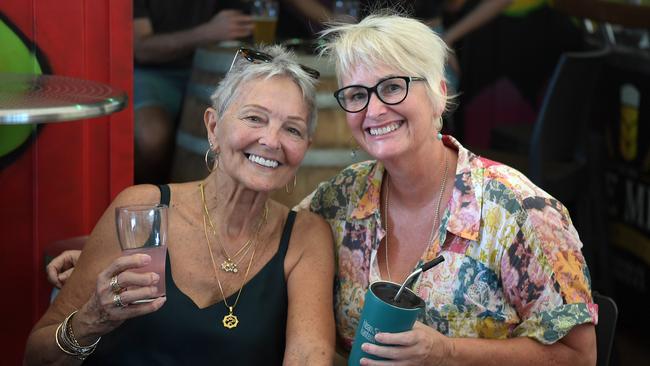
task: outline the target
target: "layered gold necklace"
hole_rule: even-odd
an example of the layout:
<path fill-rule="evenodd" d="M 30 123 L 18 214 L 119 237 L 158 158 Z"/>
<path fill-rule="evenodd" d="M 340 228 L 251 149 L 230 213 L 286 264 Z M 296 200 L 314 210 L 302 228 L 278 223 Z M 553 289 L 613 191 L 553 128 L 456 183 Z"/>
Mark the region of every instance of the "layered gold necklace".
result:
<path fill-rule="evenodd" d="M 228 273 L 237 273 L 239 270 L 238 265 L 246 256 L 252 246 L 253 238 L 257 237 L 266 218 L 265 216 L 258 221 L 258 224 L 254 235 L 247 240 L 237 251 L 234 255 L 231 256 L 219 240 L 216 228 L 211 219 L 206 203 L 203 182 L 199 184 L 204 212 L 204 214 L 207 218 L 210 227 L 225 260 L 220 265 L 221 270 Z M 264 215 L 266 215 L 267 208 L 265 203 L 265 211 Z"/>
<path fill-rule="evenodd" d="M 210 219 L 206 203 L 203 182 L 198 185 L 200 189 L 202 202 L 204 207 L 203 220 L 204 233 L 214 272 L 223 301 L 224 305 L 228 310 L 228 314 L 223 317 L 222 323 L 225 328 L 230 329 L 236 328 L 239 322 L 238 316 L 234 315 L 234 310 L 238 302 L 249 273 L 255 255 L 258 236 L 262 225 L 266 224 L 268 213 L 268 206 L 265 202 L 264 212 L 257 229 L 251 240 L 249 240 L 245 246 L 252 247 L 253 251 L 250 257 L 246 271 L 234 302 L 232 305 L 228 304 L 219 276 L 208 233 L 208 221 L 213 229 L 215 228 Z"/>
<path fill-rule="evenodd" d="M 444 170 L 439 195 L 436 205 L 431 232 L 428 239 L 427 246 L 429 245 L 434 241 L 436 234 L 439 230 L 440 221 L 439 217 L 439 213 L 443 195 L 445 190 L 448 168 L 448 158 L 446 149 L 443 145 L 444 157 Z M 388 211 L 389 205 L 389 193 L 390 189 L 388 176 L 386 176 L 386 185 L 384 215 L 385 245 L 385 267 L 389 282 L 392 281 L 390 272 L 388 259 L 389 237 Z"/>

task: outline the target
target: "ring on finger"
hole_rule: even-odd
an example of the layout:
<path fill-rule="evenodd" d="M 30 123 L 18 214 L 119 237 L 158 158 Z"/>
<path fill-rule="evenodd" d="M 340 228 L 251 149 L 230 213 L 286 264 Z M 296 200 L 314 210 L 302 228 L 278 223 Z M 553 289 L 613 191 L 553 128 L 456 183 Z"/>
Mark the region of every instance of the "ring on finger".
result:
<path fill-rule="evenodd" d="M 112 277 L 109 284 L 110 286 L 111 291 L 116 294 L 118 294 L 123 291 L 123 289 L 120 285 L 118 281 L 117 275 L 116 275 Z"/>
<path fill-rule="evenodd" d="M 121 295 L 119 294 L 114 294 L 113 299 L 113 303 L 115 306 L 116 307 L 120 307 L 120 308 L 125 306 L 126 305 L 122 302 Z"/>

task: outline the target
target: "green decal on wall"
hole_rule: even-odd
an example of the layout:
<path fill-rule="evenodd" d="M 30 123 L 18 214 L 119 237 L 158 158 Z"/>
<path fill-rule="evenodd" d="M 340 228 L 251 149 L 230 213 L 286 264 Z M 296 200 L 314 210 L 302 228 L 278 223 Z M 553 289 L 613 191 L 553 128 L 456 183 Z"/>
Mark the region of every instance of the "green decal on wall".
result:
<path fill-rule="evenodd" d="M 0 72 L 6 72 L 32 74 L 42 74 L 41 66 L 35 54 L 4 20 L 0 18 L 0 53 Z M 36 125 L 26 124 L 28 125 L 0 125 L 0 157 L 1 157 L 13 151 L 23 144 L 36 129 Z"/>

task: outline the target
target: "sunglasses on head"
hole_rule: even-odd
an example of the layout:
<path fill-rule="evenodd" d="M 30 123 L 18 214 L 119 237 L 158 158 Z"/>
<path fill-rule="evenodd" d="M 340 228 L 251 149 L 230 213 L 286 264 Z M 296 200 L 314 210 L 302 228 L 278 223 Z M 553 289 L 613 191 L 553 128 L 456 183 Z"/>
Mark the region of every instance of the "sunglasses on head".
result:
<path fill-rule="evenodd" d="M 273 61 L 273 56 L 263 52 L 257 50 L 241 47 L 237 52 L 234 57 L 229 70 L 233 67 L 238 55 L 240 55 L 250 62 L 253 63 L 260 63 L 262 62 L 267 63 Z M 320 73 L 314 69 L 300 64 L 301 69 L 313 78 L 317 80 L 320 76 Z"/>

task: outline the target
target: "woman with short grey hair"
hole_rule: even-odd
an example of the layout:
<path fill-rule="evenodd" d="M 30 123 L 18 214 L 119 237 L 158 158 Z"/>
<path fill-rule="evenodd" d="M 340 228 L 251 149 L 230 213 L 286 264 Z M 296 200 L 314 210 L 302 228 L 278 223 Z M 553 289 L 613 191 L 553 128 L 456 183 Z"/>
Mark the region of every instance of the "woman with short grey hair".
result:
<path fill-rule="evenodd" d="M 28 340 L 25 361 L 28 365 L 60 364 L 179 365 L 184 364 L 285 365 L 331 365 L 334 346 L 334 324 L 332 306 L 333 253 L 330 229 L 321 217 L 307 211 L 295 212 L 269 198 L 270 191 L 290 186 L 310 144 L 316 120 L 314 84 L 319 73 L 296 63 L 292 55 L 280 46 L 238 50 L 231 68 L 213 95 L 214 108 L 207 108 L 204 118 L 210 148 L 206 153 L 207 177 L 200 181 L 161 186 L 143 185 L 130 187 L 119 194 L 96 225 L 70 278 L 46 313 L 35 326 Z M 123 255 L 115 234 L 115 207 L 156 202 L 169 205 L 168 254 L 165 272 L 166 296 L 144 303 L 137 302 L 149 297 L 160 279 L 156 272 L 136 273 L 131 271 L 147 264 L 152 259 L 144 254 Z"/>

